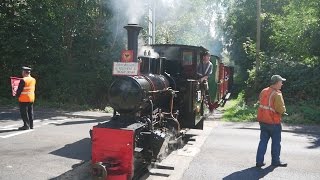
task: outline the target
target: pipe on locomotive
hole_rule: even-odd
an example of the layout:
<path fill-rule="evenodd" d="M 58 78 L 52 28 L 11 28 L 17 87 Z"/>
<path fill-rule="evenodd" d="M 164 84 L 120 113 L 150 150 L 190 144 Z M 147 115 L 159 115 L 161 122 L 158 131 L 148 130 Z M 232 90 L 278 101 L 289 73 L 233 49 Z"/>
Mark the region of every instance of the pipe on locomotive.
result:
<path fill-rule="evenodd" d="M 153 132 L 154 128 L 153 125 L 154 127 L 153 122 L 153 113 L 154 107 L 152 106 L 154 106 L 152 101 L 150 98 L 149 102 L 151 106 L 150 120 L 151 126 L 150 125 L 150 130 L 152 130 Z"/>
<path fill-rule="evenodd" d="M 181 132 L 179 131 L 181 130 L 179 121 L 173 116 L 173 99 L 175 95 L 176 92 L 179 92 L 177 91 L 175 91 L 170 89 L 171 94 L 170 107 L 170 113 L 171 117 L 173 120 L 177 125 L 177 132 Z"/>
<path fill-rule="evenodd" d="M 128 25 L 123 27 L 128 31 L 128 50 L 133 50 L 133 61 L 136 62 L 137 62 L 138 45 L 138 37 L 139 33 L 142 28 L 142 27 L 137 24 L 128 24 Z"/>

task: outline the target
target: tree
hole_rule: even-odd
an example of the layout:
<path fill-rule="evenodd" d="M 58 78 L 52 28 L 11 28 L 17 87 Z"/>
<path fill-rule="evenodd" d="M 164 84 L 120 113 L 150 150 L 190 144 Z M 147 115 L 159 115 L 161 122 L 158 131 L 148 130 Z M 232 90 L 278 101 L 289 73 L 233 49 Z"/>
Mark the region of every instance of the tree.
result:
<path fill-rule="evenodd" d="M 262 21 L 261 44 L 261 59 L 262 61 L 261 68 L 256 75 L 254 72 L 255 60 L 255 43 L 256 19 L 255 14 L 252 10 L 256 10 L 254 2 L 245 0 L 243 1 L 236 1 L 226 2 L 229 8 L 226 15 L 227 19 L 224 25 L 227 37 L 227 47 L 230 52 L 231 58 L 239 68 L 238 84 L 242 85 L 242 89 L 247 89 L 246 97 L 255 97 L 254 92 L 258 92 L 269 83 L 269 79 L 272 74 L 280 74 L 288 78 L 284 91 L 290 97 L 297 97 L 297 93 L 300 99 L 320 99 L 315 90 L 320 88 L 318 81 L 314 77 L 317 73 L 319 62 L 319 38 L 319 10 L 319 2 L 314 0 L 292 1 L 288 1 L 270 0 L 262 2 L 262 12 L 261 17 Z M 254 89 L 253 84 L 255 80 L 259 85 Z M 305 78 L 309 79 L 306 82 Z"/>
<path fill-rule="evenodd" d="M 157 43 L 168 43 L 185 44 L 199 46 L 203 46 L 207 48 L 217 55 L 221 55 L 222 51 L 221 39 L 218 35 L 219 30 L 220 31 L 219 27 L 216 26 L 218 22 L 218 17 L 221 12 L 219 5 L 220 1 L 218 0 L 190 0 L 186 1 L 175 1 L 171 4 L 165 4 L 160 7 L 162 13 L 157 13 L 157 20 L 156 39 Z"/>
<path fill-rule="evenodd" d="M 38 79 L 37 90 L 36 94 L 39 99 L 61 103 L 69 103 L 88 104 L 97 106 L 106 105 L 106 90 L 111 81 L 111 65 L 121 48 L 114 48 L 123 45 L 122 41 L 114 42 L 112 35 L 107 27 L 111 26 L 108 20 L 112 18 L 110 8 L 103 1 L 69 0 L 49 0 L 41 1 L 29 0 L 27 1 L 11 1 L 1 2 L 0 11 L 0 19 L 2 23 L 0 31 L 1 40 L 0 45 L 0 61 L 4 76 L 0 76 L 0 81 L 1 85 L 0 90 L 2 97 L 9 97 L 11 88 L 8 81 L 10 75 L 20 76 L 20 66 L 27 65 L 32 66 L 34 70 L 33 75 Z M 116 51 L 112 48 L 120 49 Z"/>

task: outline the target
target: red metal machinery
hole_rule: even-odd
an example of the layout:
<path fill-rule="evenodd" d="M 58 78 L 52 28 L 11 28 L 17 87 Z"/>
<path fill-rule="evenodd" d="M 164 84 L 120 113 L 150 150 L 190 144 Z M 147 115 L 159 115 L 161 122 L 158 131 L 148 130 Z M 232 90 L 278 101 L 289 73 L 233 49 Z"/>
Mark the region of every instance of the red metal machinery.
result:
<path fill-rule="evenodd" d="M 133 171 L 134 137 L 134 131 L 130 130 L 93 127 L 92 132 L 92 153 L 93 175 L 96 177 L 100 177 L 104 180 L 123 180 L 132 179 L 133 175 Z"/>

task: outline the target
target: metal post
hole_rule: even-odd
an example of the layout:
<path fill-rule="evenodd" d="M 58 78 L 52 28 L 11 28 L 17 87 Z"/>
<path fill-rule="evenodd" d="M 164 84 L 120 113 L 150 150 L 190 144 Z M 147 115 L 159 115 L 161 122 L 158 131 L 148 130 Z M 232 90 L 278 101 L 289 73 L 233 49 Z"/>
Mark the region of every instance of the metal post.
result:
<path fill-rule="evenodd" d="M 152 20 L 152 13 L 153 15 L 152 9 L 150 4 L 149 3 L 148 10 L 148 44 L 152 44 L 153 43 L 152 40 L 152 26 L 153 28 L 152 23 L 153 25 Z"/>
<path fill-rule="evenodd" d="M 259 70 L 260 68 L 260 59 L 259 55 L 260 51 L 260 45 L 261 29 L 261 20 L 260 16 L 261 12 L 261 0 L 257 0 L 257 33 L 256 40 L 257 38 L 256 43 L 256 75 Z"/>
<path fill-rule="evenodd" d="M 148 27 L 149 25 L 148 30 L 148 44 L 154 44 L 155 42 L 155 3 L 157 2 L 153 1 L 149 1 L 148 10 Z"/>
<path fill-rule="evenodd" d="M 155 18 L 156 11 L 156 7 L 155 9 L 156 5 L 156 1 L 152 1 L 153 5 L 152 3 L 152 13 L 153 11 L 152 18 L 152 23 L 153 21 L 152 26 L 152 42 L 154 45 L 155 41 L 155 36 L 156 22 L 156 18 L 155 20 L 156 16 Z"/>

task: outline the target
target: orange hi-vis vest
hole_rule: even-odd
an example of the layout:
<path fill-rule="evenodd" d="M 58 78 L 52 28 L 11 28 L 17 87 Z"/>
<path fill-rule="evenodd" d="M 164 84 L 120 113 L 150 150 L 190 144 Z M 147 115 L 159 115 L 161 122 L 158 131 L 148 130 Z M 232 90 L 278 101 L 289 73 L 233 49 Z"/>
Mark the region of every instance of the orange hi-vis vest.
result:
<path fill-rule="evenodd" d="M 19 97 L 19 102 L 34 102 L 35 100 L 35 89 L 36 81 L 33 77 L 29 76 L 30 77 L 24 77 L 23 79 L 25 83 L 25 85 L 22 91 L 20 96 Z"/>
<path fill-rule="evenodd" d="M 281 120 L 281 114 L 275 111 L 274 100 L 275 102 L 275 95 L 277 95 L 277 93 L 281 93 L 281 92 L 276 90 L 269 87 L 266 88 L 261 91 L 259 101 L 260 104 L 258 108 L 257 118 L 259 122 L 261 122 L 269 124 L 280 124 Z"/>

